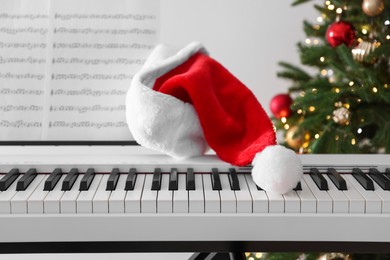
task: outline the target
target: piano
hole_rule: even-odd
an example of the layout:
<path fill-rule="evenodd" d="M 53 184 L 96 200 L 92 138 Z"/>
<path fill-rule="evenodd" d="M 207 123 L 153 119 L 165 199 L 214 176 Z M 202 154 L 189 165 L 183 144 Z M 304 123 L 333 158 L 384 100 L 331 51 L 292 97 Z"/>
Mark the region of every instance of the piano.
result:
<path fill-rule="evenodd" d="M 390 252 L 390 155 L 300 155 L 304 166 L 304 176 L 295 189 L 284 195 L 269 194 L 256 186 L 250 175 L 251 167 L 235 167 L 220 160 L 212 154 L 179 161 L 138 146 L 2 146 L 0 150 L 0 253 L 137 252 L 216 252 L 281 251 L 323 251 Z"/>

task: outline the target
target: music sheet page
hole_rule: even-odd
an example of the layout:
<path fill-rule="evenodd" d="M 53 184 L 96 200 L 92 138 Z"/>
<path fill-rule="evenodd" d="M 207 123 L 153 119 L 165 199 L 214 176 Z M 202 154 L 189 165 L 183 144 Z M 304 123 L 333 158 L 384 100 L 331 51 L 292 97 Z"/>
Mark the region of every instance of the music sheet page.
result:
<path fill-rule="evenodd" d="M 159 39 L 159 1 L 123 0 L 3 0 L 0 20 L 0 140 L 132 140 L 125 118 L 125 96 L 133 75 L 138 71 Z"/>

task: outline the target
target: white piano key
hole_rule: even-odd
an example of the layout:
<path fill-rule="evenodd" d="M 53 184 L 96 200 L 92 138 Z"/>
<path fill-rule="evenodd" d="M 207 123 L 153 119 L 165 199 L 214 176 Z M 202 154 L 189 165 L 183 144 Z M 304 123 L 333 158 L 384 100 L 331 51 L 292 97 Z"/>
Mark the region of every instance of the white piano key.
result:
<path fill-rule="evenodd" d="M 65 192 L 61 190 L 62 186 L 62 183 L 66 176 L 67 175 L 63 175 L 58 182 L 54 188 L 54 189 L 49 192 L 45 198 L 43 202 L 44 206 L 44 213 L 60 213 L 60 201 L 64 193 Z"/>
<path fill-rule="evenodd" d="M 246 180 L 245 176 L 246 175 L 238 173 L 240 174 L 237 174 L 238 180 L 239 180 L 240 190 L 236 190 L 235 192 L 237 203 L 237 213 L 252 213 L 252 200 Z"/>
<path fill-rule="evenodd" d="M 212 189 L 211 176 L 210 174 L 202 174 L 204 191 L 205 205 L 205 213 L 220 213 L 221 211 L 221 207 L 220 196 L 219 191 L 216 191 Z"/>
<path fill-rule="evenodd" d="M 92 201 L 93 205 L 93 213 L 108 213 L 109 211 L 109 200 L 111 193 L 112 192 L 106 190 L 108 178 L 109 178 L 109 174 L 104 174 L 97 189 Z"/>
<path fill-rule="evenodd" d="M 270 193 L 266 192 L 269 202 L 269 213 L 284 213 L 285 207 L 285 203 L 283 195 L 279 194 Z"/>
<path fill-rule="evenodd" d="M 11 200 L 15 195 L 17 193 L 16 188 L 18 180 L 22 177 L 20 175 L 8 188 L 7 190 L 0 192 L 0 214 L 10 214 L 11 212 Z"/>
<path fill-rule="evenodd" d="M 382 209 L 381 208 L 381 204 L 382 202 L 378 195 L 373 191 L 367 190 L 365 190 L 357 180 L 350 174 L 344 174 L 343 177 L 351 183 L 360 193 L 364 198 L 366 203 L 364 204 L 366 205 L 365 209 L 365 213 L 381 213 Z"/>
<path fill-rule="evenodd" d="M 344 178 L 346 182 L 347 190 L 344 190 L 343 193 L 345 194 L 349 201 L 349 213 L 364 213 L 365 211 L 365 200 L 361 194 L 359 192 L 348 180 Z M 346 175 L 344 174 L 341 176 L 343 177 Z"/>
<path fill-rule="evenodd" d="M 301 201 L 296 191 L 292 190 L 282 195 L 285 201 L 285 210 L 284 208 L 285 213 L 300 213 L 301 209 Z"/>
<path fill-rule="evenodd" d="M 60 200 L 60 207 L 61 213 L 77 213 L 76 202 L 80 192 L 79 190 L 81 179 L 82 179 L 84 175 L 80 174 L 77 178 L 72 187 L 71 190 L 65 191 L 63 195 Z"/>
<path fill-rule="evenodd" d="M 173 194 L 173 212 L 176 213 L 188 213 L 189 211 L 189 207 L 188 196 L 189 198 L 188 192 L 186 189 L 186 175 L 184 174 L 178 174 L 178 190 L 174 191 Z"/>
<path fill-rule="evenodd" d="M 195 190 L 190 190 L 188 191 L 189 201 L 189 213 L 203 213 L 205 212 L 204 205 L 205 205 L 204 198 L 203 185 L 203 181 L 202 174 L 195 174 Z"/>
<path fill-rule="evenodd" d="M 337 189 L 337 188 L 334 184 L 326 174 L 323 174 L 323 178 L 324 177 L 328 184 L 328 191 L 327 191 L 330 197 L 332 198 L 333 202 L 333 213 L 348 213 L 349 209 L 349 201 L 345 194 L 344 195 L 343 191 Z"/>
<path fill-rule="evenodd" d="M 301 179 L 301 184 L 302 190 L 297 190 L 296 192 L 299 197 L 301 201 L 301 208 L 300 212 L 303 213 L 316 213 L 317 209 L 317 201 L 315 197 L 310 189 L 304 180 L 305 179 Z"/>
<path fill-rule="evenodd" d="M 103 176 L 101 175 L 103 174 L 96 174 L 88 190 L 86 191 L 81 191 L 76 201 L 76 207 L 77 213 L 92 213 L 93 211 L 93 199 L 98 188 L 101 180 Z"/>
<path fill-rule="evenodd" d="M 332 206 L 333 202 L 332 199 L 327 192 L 328 191 L 323 191 L 319 190 L 319 189 L 312 179 L 308 174 L 304 174 L 304 176 L 303 177 L 310 189 L 316 198 L 317 202 L 317 213 L 332 213 L 333 210 Z"/>
<path fill-rule="evenodd" d="M 146 174 L 145 179 L 144 187 L 142 192 L 141 201 L 141 212 L 144 213 L 157 213 L 157 201 L 158 191 L 155 190 L 151 190 L 153 177 L 153 174 Z"/>
<path fill-rule="evenodd" d="M 46 174 L 43 179 L 39 185 L 27 200 L 27 205 L 28 213 L 31 214 L 43 214 L 44 212 L 44 200 L 47 195 L 49 191 L 45 191 L 44 188 L 45 182 L 46 180 L 49 176 L 49 174 Z"/>
<path fill-rule="evenodd" d="M 125 199 L 125 212 L 128 213 L 140 213 L 141 211 L 141 198 L 144 187 L 145 180 L 146 174 L 137 174 L 137 176 L 134 188 L 135 189 L 127 191 Z M 151 182 L 150 182 L 148 187 L 147 187 L 150 191 L 151 186 Z M 151 176 L 153 175 L 151 174 L 147 174 Z M 145 188 L 146 190 L 146 185 Z"/>
<path fill-rule="evenodd" d="M 269 203 L 267 195 L 265 191 L 263 190 L 258 190 L 256 185 L 253 180 L 251 174 L 245 174 L 245 178 L 246 178 L 249 190 L 250 191 L 253 202 L 253 213 L 268 213 L 269 211 Z"/>
<path fill-rule="evenodd" d="M 375 193 L 379 196 L 382 201 L 382 213 L 390 213 L 390 191 L 383 190 L 375 181 L 373 181 L 374 185 Z"/>
<path fill-rule="evenodd" d="M 127 174 L 121 174 L 119 177 L 117 185 L 115 190 L 111 191 L 111 194 L 109 200 L 109 212 L 112 213 L 124 213 L 125 211 L 125 199 L 127 191 L 123 189 L 125 189 L 126 180 L 127 178 Z"/>
<path fill-rule="evenodd" d="M 11 200 L 11 213 L 14 214 L 25 214 L 28 212 L 27 205 L 28 198 L 30 197 L 33 192 L 39 185 L 44 178 L 45 176 L 42 174 L 38 174 L 35 178 L 30 184 L 25 191 L 18 191 L 15 195 Z"/>
<path fill-rule="evenodd" d="M 221 185 L 222 189 L 220 192 L 221 208 L 221 213 L 236 213 L 237 211 L 237 205 L 235 194 L 231 189 L 228 177 L 229 176 L 225 173 L 221 174 L 219 174 L 220 176 Z"/>
<path fill-rule="evenodd" d="M 169 191 L 169 174 L 162 174 L 161 184 L 161 188 L 158 192 L 157 197 L 157 213 L 172 213 L 173 211 L 173 191 Z"/>

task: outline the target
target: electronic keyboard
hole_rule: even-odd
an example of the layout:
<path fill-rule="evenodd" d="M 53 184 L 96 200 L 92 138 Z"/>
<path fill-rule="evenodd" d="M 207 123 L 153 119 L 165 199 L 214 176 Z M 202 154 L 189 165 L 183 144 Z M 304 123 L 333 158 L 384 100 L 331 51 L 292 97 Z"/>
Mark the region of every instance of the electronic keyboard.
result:
<path fill-rule="evenodd" d="M 192 251 L 290 251 L 307 250 L 326 251 L 389 252 L 390 245 L 390 155 L 300 155 L 304 168 L 304 175 L 294 190 L 282 195 L 270 194 L 255 185 L 251 176 L 251 167 L 238 167 L 227 164 L 211 154 L 182 160 L 178 160 L 138 146 L 2 146 L 0 150 L 0 253 L 21 252 L 89 252 Z"/>

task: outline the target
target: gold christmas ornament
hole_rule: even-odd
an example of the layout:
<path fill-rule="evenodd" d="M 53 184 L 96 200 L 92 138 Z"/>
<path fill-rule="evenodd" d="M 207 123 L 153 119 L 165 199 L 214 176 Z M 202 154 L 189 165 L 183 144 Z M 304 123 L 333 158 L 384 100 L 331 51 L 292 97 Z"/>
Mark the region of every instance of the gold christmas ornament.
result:
<path fill-rule="evenodd" d="M 340 107 L 333 111 L 333 121 L 341 125 L 348 125 L 350 122 L 351 113 L 350 112 L 347 108 L 344 107 Z"/>
<path fill-rule="evenodd" d="M 352 54 L 354 59 L 360 62 L 363 62 L 364 58 L 371 52 L 375 50 L 379 45 L 380 44 L 367 42 L 366 41 L 362 41 L 353 49 L 352 50 Z"/>
<path fill-rule="evenodd" d="M 304 134 L 300 130 L 298 126 L 293 126 L 289 128 L 289 129 L 286 133 L 286 141 L 289 146 L 294 149 L 297 150 L 301 147 L 305 140 L 304 139 Z"/>
<path fill-rule="evenodd" d="M 382 13 L 384 9 L 384 1 L 382 0 L 363 0 L 362 4 L 362 8 L 364 13 L 369 16 L 374 16 L 378 15 Z"/>

